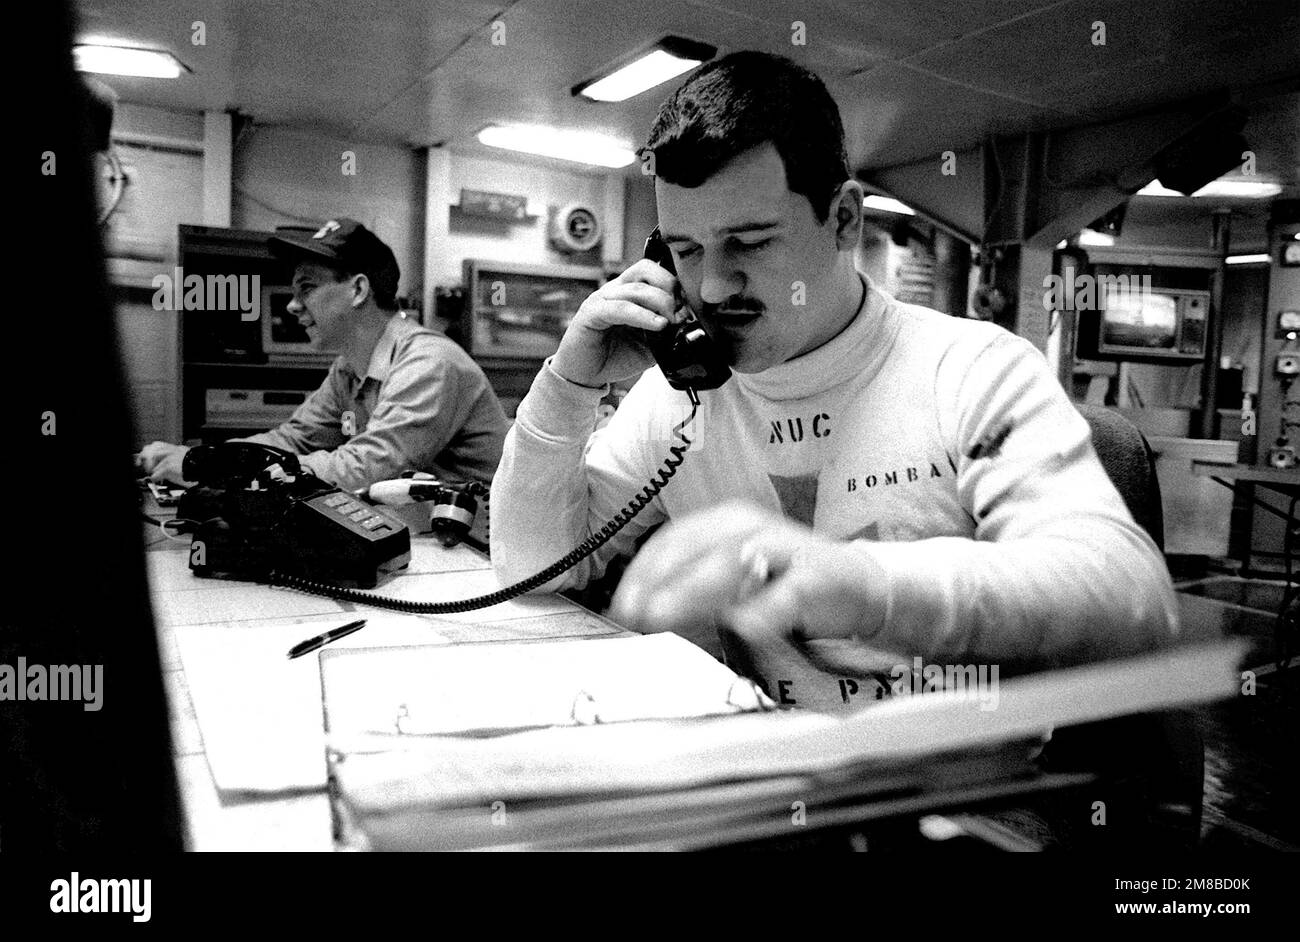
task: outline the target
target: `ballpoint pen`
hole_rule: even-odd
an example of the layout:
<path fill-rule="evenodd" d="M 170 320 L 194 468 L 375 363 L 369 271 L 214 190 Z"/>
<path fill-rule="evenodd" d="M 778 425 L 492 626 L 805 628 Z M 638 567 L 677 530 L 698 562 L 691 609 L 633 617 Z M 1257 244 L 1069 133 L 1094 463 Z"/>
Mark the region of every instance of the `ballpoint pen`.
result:
<path fill-rule="evenodd" d="M 338 628 L 330 630 L 301 642 L 290 649 L 288 653 L 288 658 L 293 659 L 314 651 L 327 644 L 360 630 L 367 622 L 364 618 L 347 624 Z"/>

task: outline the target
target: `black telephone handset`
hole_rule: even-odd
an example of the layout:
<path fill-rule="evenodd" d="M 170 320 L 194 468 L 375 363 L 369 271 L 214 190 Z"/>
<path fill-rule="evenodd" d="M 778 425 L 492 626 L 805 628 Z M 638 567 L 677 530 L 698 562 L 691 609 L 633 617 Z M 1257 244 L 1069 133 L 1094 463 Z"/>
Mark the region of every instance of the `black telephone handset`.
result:
<path fill-rule="evenodd" d="M 219 444 L 195 446 L 187 452 L 182 463 L 182 478 L 208 485 L 217 485 L 238 480 L 251 480 L 277 464 L 286 475 L 297 475 L 301 469 L 297 455 L 277 447 L 255 442 L 224 442 Z"/>
<path fill-rule="evenodd" d="M 731 373 L 724 350 L 707 332 L 692 312 L 685 322 L 668 326 L 659 331 L 645 331 L 647 344 L 669 383 L 674 389 L 699 391 L 718 388 L 730 378 Z M 646 241 L 644 257 L 657 263 L 671 273 L 676 274 L 671 252 L 657 227 Z"/>

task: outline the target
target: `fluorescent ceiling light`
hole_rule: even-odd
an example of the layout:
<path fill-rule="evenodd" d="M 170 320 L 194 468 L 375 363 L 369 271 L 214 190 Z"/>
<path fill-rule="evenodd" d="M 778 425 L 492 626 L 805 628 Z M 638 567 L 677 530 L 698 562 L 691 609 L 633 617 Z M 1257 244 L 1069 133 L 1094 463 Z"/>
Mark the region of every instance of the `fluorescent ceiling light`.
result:
<path fill-rule="evenodd" d="M 1272 260 L 1266 252 L 1259 254 L 1253 254 L 1230 256 L 1225 258 L 1225 264 L 1232 265 L 1239 265 L 1268 263 Z"/>
<path fill-rule="evenodd" d="M 1193 193 L 1192 197 L 1245 198 L 1268 198 L 1278 195 L 1281 191 L 1281 185 L 1271 182 L 1245 180 L 1237 178 L 1229 179 L 1221 178 L 1210 183 Z"/>
<path fill-rule="evenodd" d="M 1209 183 L 1191 195 L 1197 198 L 1268 198 L 1278 195 L 1281 191 L 1281 186 L 1274 182 L 1249 180 L 1238 178 L 1220 178 Z M 1134 194 L 1139 196 L 1183 197 L 1184 194 L 1161 185 L 1158 180 L 1153 180 Z"/>
<path fill-rule="evenodd" d="M 525 125 L 505 126 L 489 125 L 478 132 L 477 139 L 488 146 L 614 169 L 629 165 L 636 160 L 636 152 L 616 141 L 599 135 L 582 132 L 566 131 L 552 127 Z"/>
<path fill-rule="evenodd" d="M 863 205 L 865 209 L 882 211 L 905 215 L 915 215 L 915 211 L 901 201 L 888 197 L 872 194 L 867 194 L 864 199 Z"/>
<path fill-rule="evenodd" d="M 600 74 L 571 88 L 571 94 L 602 102 L 621 102 L 642 93 L 692 69 L 716 55 L 716 46 L 676 36 L 666 36 L 645 51 L 610 72 Z"/>
<path fill-rule="evenodd" d="M 679 57 L 660 49 L 656 49 L 609 75 L 596 81 L 582 89 L 579 94 L 597 101 L 620 102 L 661 84 L 699 65 L 703 60 Z"/>
<path fill-rule="evenodd" d="M 1083 229 L 1080 233 L 1078 240 L 1079 245 L 1103 247 L 1115 245 L 1115 237 L 1107 233 L 1103 233 L 1090 229 Z"/>
<path fill-rule="evenodd" d="M 1180 192 L 1163 186 L 1158 181 L 1154 179 L 1137 191 L 1135 195 L 1144 196 L 1173 197 L 1182 197 L 1185 195 Z"/>
<path fill-rule="evenodd" d="M 81 44 L 74 47 L 75 68 L 79 71 L 124 76 L 163 78 L 177 78 L 189 69 L 168 51 L 93 44 Z"/>

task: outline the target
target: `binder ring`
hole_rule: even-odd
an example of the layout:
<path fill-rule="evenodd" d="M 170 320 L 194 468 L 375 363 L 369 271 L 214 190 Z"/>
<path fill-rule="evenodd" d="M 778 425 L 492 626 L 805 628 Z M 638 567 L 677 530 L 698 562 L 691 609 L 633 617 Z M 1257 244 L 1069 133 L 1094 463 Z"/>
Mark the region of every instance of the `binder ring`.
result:
<path fill-rule="evenodd" d="M 578 725 L 596 725 L 602 722 L 595 698 L 584 690 L 579 690 L 575 697 L 571 709 L 571 719 Z"/>
<path fill-rule="evenodd" d="M 726 699 L 726 703 L 737 708 L 742 712 L 770 712 L 776 710 L 776 704 L 763 692 L 761 687 L 753 680 L 739 675 L 730 685 Z"/>

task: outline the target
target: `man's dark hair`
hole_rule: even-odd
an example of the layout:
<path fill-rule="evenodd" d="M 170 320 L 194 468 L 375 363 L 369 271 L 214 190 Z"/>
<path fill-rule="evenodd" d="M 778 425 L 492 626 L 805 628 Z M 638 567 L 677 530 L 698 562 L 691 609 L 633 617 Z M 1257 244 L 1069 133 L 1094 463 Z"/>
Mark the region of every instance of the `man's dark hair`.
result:
<path fill-rule="evenodd" d="M 700 67 L 662 106 L 641 155 L 653 154 L 653 174 L 672 184 L 690 188 L 699 186 L 737 155 L 768 142 L 773 143 L 785 166 L 787 187 L 809 199 L 818 222 L 825 222 L 834 191 L 850 177 L 842 121 L 835 101 L 818 75 L 782 56 L 754 51 L 737 52 Z"/>

